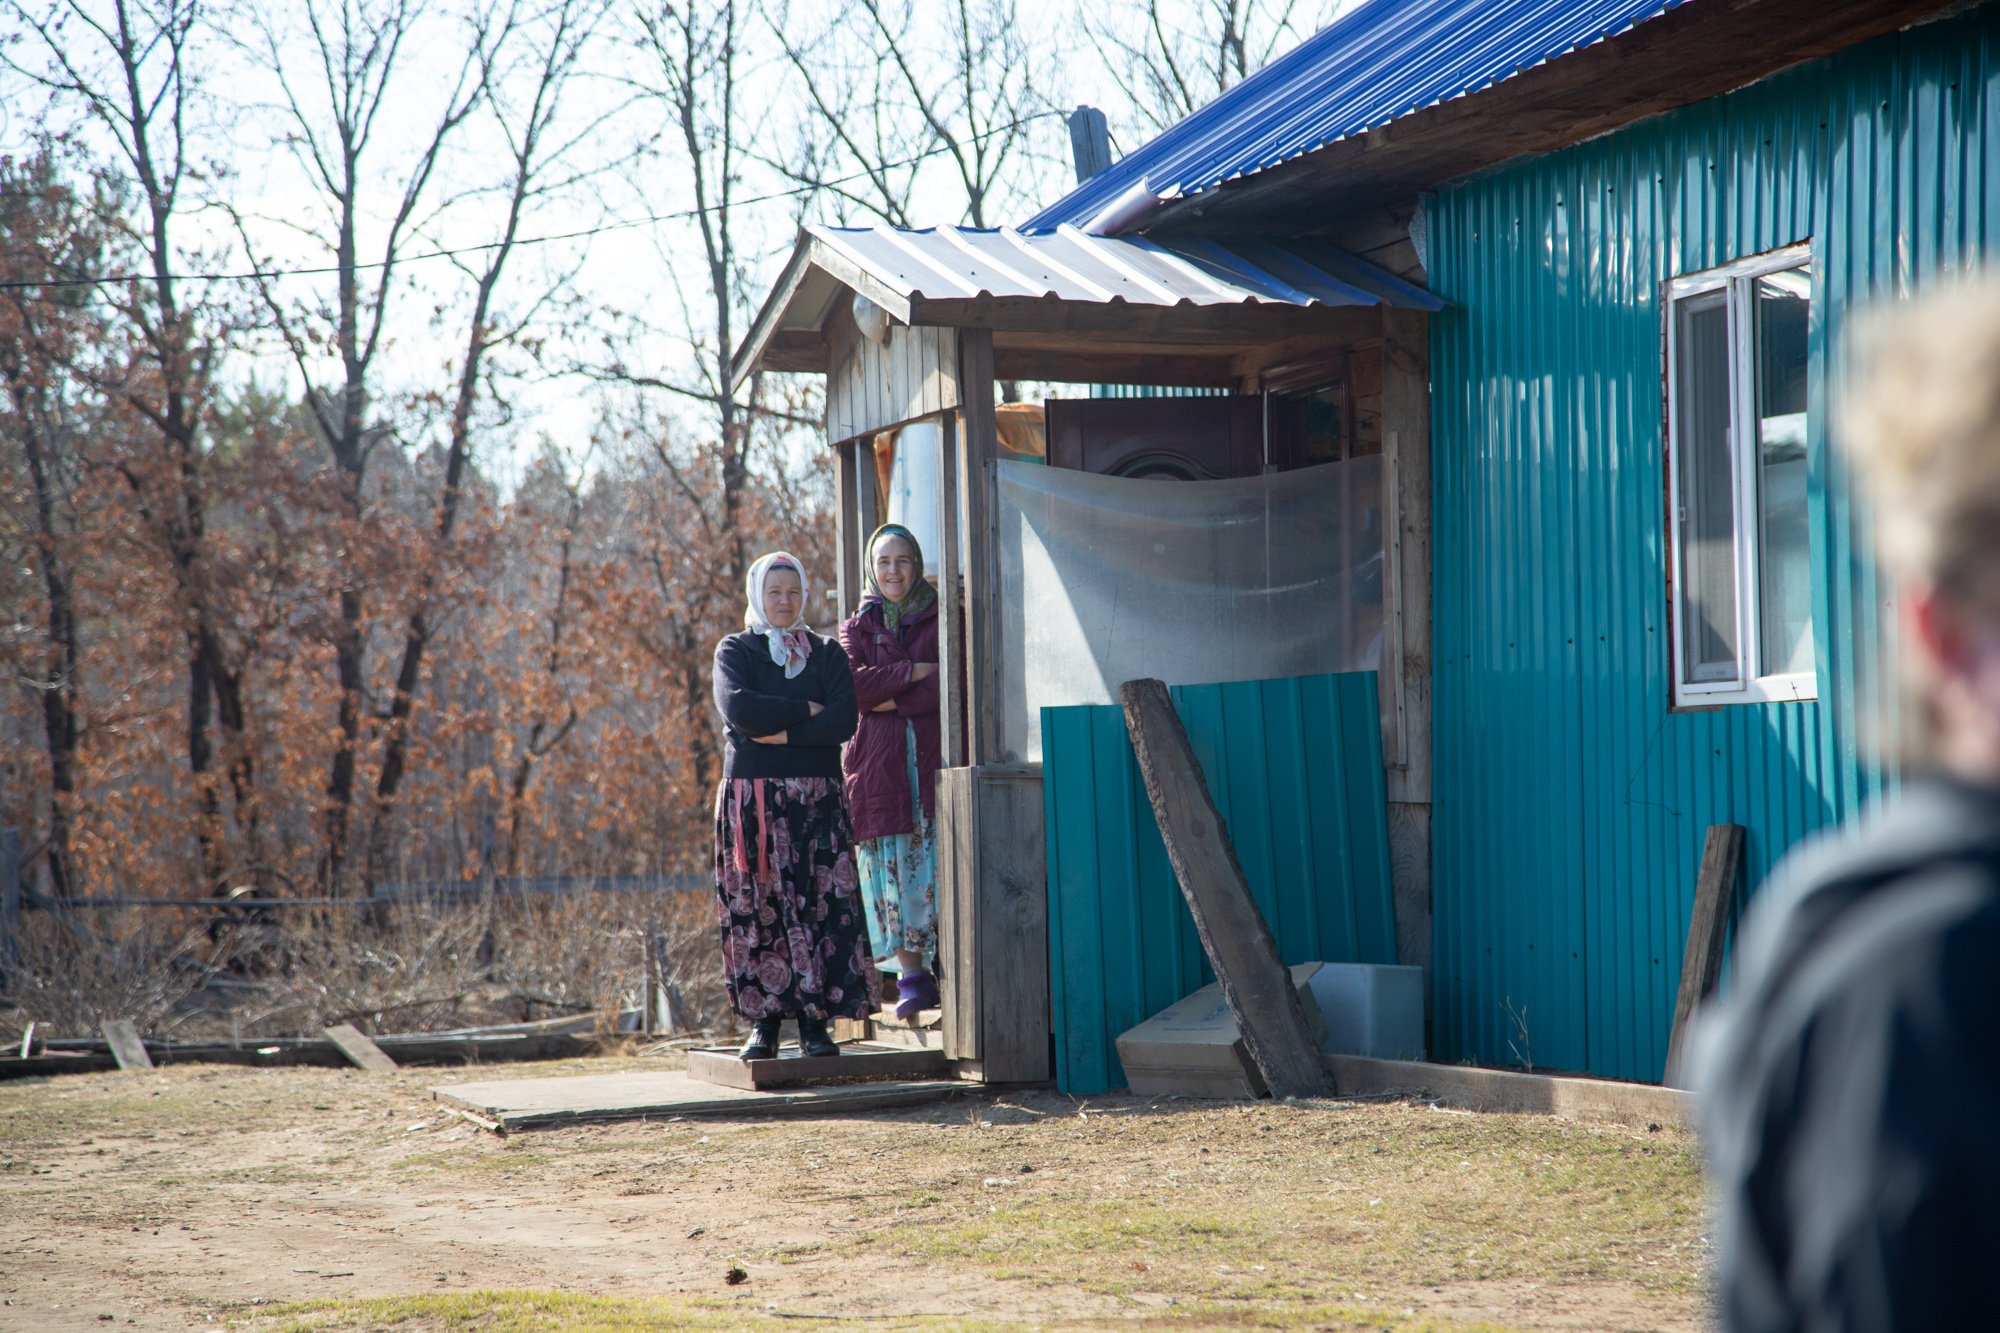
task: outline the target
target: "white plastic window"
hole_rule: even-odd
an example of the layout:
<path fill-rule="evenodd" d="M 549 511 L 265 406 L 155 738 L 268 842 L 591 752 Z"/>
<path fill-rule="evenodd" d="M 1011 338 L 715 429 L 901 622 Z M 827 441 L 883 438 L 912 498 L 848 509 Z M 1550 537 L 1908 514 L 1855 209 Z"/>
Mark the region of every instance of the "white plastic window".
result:
<path fill-rule="evenodd" d="M 1817 698 L 1807 493 L 1808 349 L 1812 278 L 1810 248 L 1801 245 L 1673 280 L 1668 289 L 1667 324 L 1675 702 L 1683 707 Z"/>

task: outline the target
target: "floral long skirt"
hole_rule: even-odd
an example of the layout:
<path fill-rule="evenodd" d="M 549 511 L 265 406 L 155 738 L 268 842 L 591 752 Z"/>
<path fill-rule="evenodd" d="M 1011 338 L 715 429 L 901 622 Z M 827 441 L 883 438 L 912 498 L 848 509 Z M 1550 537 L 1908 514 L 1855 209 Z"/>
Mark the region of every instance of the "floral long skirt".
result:
<path fill-rule="evenodd" d="M 852 827 L 839 780 L 812 778 L 735 779 L 723 780 L 717 796 L 715 862 L 726 991 L 737 1014 L 750 1019 L 804 1014 L 815 1018 L 863 1017 L 875 1011 L 880 978 L 870 959 L 866 925 L 854 861 Z"/>
<path fill-rule="evenodd" d="M 900 971 L 896 951 L 905 949 L 918 954 L 920 970 L 933 970 L 937 951 L 936 866 L 934 824 L 923 812 L 913 725 L 908 724 L 907 771 L 913 809 L 913 828 L 910 834 L 882 836 L 862 842 L 857 849 L 857 865 L 863 892 L 871 949 L 879 968 Z"/>

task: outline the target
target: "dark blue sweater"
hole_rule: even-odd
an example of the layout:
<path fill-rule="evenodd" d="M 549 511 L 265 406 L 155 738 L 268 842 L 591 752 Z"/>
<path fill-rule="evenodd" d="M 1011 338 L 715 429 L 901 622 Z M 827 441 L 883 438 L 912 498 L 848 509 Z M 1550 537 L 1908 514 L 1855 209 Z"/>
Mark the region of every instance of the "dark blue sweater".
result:
<path fill-rule="evenodd" d="M 772 660 L 765 636 L 746 630 L 721 639 L 715 651 L 713 683 L 715 702 L 724 719 L 727 744 L 724 777 L 761 778 L 819 777 L 841 779 L 841 747 L 855 732 L 858 714 L 851 668 L 838 642 L 811 634 L 812 652 L 803 672 L 788 680 L 781 665 Z M 787 733 L 784 745 L 760 744 L 751 738 L 779 733 Z M 809 704 L 819 702 L 824 710 L 812 716 Z"/>

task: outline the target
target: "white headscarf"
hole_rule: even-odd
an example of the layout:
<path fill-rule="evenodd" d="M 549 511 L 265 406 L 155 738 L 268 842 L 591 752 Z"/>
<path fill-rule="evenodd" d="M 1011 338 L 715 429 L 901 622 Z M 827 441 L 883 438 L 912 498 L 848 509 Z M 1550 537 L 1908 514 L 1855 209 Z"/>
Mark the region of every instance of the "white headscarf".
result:
<path fill-rule="evenodd" d="M 747 629 L 763 635 L 768 641 L 772 662 L 783 666 L 786 679 L 795 678 L 803 671 L 811 654 L 812 647 L 805 615 L 807 582 L 801 561 L 786 551 L 777 551 L 762 556 L 752 563 L 746 577 L 747 608 L 744 622 Z M 790 568 L 799 576 L 802 592 L 799 617 L 792 625 L 784 627 L 773 626 L 764 615 L 763 604 L 766 577 L 773 568 Z"/>

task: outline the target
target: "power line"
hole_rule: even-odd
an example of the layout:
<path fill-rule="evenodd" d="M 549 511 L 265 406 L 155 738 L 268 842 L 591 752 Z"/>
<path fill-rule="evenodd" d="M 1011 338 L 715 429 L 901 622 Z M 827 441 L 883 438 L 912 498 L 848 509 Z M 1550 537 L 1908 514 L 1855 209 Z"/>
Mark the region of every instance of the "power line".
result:
<path fill-rule="evenodd" d="M 585 239 L 602 234 L 670 221 L 689 220 L 722 211 L 724 207 L 739 208 L 794 198 L 868 177 L 872 172 L 867 170 L 728 203 L 616 221 L 580 230 L 434 250 L 345 266 L 331 265 L 221 273 L 169 274 L 168 280 L 186 282 L 261 281 L 276 278 L 336 274 L 340 272 L 370 270 L 491 251 L 506 246 L 529 246 Z M 96 287 L 157 280 L 153 274 L 130 273 L 33 280 L 0 281 L 0 290 Z M 1052 110 L 1024 116 L 971 137 L 973 143 L 1064 113 Z M 880 170 L 898 170 L 952 151 L 941 145 L 902 160 L 881 164 Z"/>

